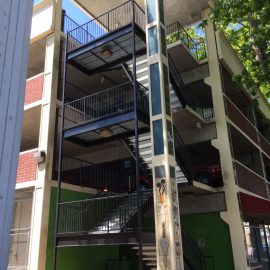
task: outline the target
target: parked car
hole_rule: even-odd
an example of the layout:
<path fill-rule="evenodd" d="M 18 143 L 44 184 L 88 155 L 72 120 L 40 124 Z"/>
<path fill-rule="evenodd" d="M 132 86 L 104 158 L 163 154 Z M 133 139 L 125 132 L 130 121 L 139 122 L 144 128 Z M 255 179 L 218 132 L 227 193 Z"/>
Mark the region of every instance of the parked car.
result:
<path fill-rule="evenodd" d="M 209 185 L 213 187 L 219 187 L 223 186 L 222 172 L 219 164 L 212 164 L 208 165 L 194 166 L 191 168 L 191 172 L 193 179 L 193 180 Z"/>

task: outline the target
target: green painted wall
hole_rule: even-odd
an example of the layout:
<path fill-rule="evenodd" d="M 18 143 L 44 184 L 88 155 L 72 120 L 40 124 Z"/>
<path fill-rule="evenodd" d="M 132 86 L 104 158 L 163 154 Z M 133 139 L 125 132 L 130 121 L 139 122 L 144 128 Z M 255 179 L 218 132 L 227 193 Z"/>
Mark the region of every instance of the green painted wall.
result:
<path fill-rule="evenodd" d="M 91 247 L 70 247 L 60 248 L 58 253 L 57 262 L 57 270 L 105 270 L 105 264 L 107 259 L 118 259 L 119 255 L 119 246 L 93 246 Z M 46 270 L 52 270 L 53 246 L 53 242 L 55 219 L 55 214 L 56 194 L 57 190 L 56 188 L 52 188 L 50 204 L 49 224 L 48 231 L 48 240 L 47 253 Z M 76 192 L 68 190 L 62 190 L 61 195 L 61 201 L 63 202 L 67 201 L 80 200 L 88 199 L 92 197 L 90 194 Z"/>
<path fill-rule="evenodd" d="M 222 270 L 234 270 L 233 256 L 232 251 L 229 229 L 228 225 L 221 219 L 219 213 L 209 213 L 205 214 L 184 215 L 181 217 L 182 227 L 186 230 L 196 243 L 198 239 L 205 239 L 205 246 L 201 248 L 202 253 L 206 256 L 213 256 L 214 260 L 215 269 Z M 207 270 L 212 270 L 209 259 L 207 265 Z"/>

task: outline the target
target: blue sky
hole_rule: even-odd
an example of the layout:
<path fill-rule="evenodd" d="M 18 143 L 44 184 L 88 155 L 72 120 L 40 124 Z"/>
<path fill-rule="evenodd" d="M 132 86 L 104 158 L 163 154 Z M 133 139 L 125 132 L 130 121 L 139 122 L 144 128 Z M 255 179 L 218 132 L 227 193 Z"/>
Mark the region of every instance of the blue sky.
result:
<path fill-rule="evenodd" d="M 72 19 L 80 25 L 81 25 L 85 23 L 91 19 L 75 5 L 73 4 L 71 0 L 62 0 L 62 6 L 65 11 L 66 9 L 66 14 Z M 33 0 L 33 3 L 36 4 L 39 2 L 43 1 L 41 0 Z"/>
<path fill-rule="evenodd" d="M 66 12 L 67 15 L 77 23 L 80 25 L 81 25 L 89 21 L 92 18 L 90 18 L 75 5 L 73 4 L 71 0 L 62 0 L 63 4 L 62 7 Z"/>

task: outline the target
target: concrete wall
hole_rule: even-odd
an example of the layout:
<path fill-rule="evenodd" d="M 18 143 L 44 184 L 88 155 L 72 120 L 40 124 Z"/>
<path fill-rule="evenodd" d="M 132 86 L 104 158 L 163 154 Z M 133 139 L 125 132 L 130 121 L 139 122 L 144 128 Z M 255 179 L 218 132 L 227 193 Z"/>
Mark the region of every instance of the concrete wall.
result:
<path fill-rule="evenodd" d="M 31 36 L 31 42 L 38 39 L 52 31 L 53 23 L 54 18 L 53 17 L 54 8 L 55 8 L 52 0 L 44 0 L 34 6 L 33 11 L 32 21 Z"/>
<path fill-rule="evenodd" d="M 86 270 L 84 269 L 93 270 L 106 270 L 106 259 L 118 259 L 119 255 L 119 246 L 93 246 L 91 247 L 71 247 L 59 248 L 57 260 L 57 269 L 60 270 Z M 52 270 L 53 244 L 54 231 L 55 219 L 56 193 L 56 188 L 52 188 L 51 194 L 50 207 L 49 223 L 48 234 L 47 253 L 46 266 L 46 270 Z M 62 189 L 61 194 L 62 201 L 67 201 L 82 200 L 90 198 L 94 196 L 90 194 Z"/>
<path fill-rule="evenodd" d="M 218 213 L 207 213 L 209 214 L 204 214 L 182 215 L 181 217 L 182 225 L 185 231 L 187 231 L 192 238 L 196 244 L 198 241 L 205 243 L 199 248 L 205 256 L 212 256 L 214 264 L 214 269 L 211 265 L 211 260 L 209 257 L 206 261 L 207 265 L 206 270 L 218 269 L 219 270 L 231 270 L 235 269 L 234 266 L 231 243 L 229 227 L 220 217 Z"/>

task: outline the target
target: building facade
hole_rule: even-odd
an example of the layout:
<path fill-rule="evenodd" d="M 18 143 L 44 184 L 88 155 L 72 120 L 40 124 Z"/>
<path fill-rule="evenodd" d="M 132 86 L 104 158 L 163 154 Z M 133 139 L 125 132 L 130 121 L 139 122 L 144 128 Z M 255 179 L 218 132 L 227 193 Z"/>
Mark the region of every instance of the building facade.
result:
<path fill-rule="evenodd" d="M 24 118 L 16 188 L 16 195 L 10 249 L 9 269 L 161 269 L 270 269 L 270 219 L 269 175 L 270 161 L 269 105 L 261 93 L 257 95 L 258 106 L 254 107 L 248 89 L 238 90 L 232 78 L 243 70 L 243 66 L 222 31 L 217 31 L 209 18 L 211 8 L 206 0 L 193 2 L 181 0 L 159 1 L 97 1 L 75 0 L 76 4 L 89 16 L 89 22 L 81 26 L 62 11 L 62 1 L 44 0 L 33 6 L 32 26 L 24 108 Z M 200 34 L 194 30 L 202 19 L 207 19 L 208 23 Z"/>

